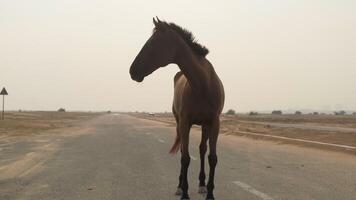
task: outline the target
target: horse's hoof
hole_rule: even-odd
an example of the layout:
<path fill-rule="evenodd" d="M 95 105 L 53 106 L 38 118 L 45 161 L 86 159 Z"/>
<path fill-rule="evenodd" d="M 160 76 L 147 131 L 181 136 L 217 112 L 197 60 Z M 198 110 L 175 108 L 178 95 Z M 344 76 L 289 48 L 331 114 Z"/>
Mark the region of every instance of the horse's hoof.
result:
<path fill-rule="evenodd" d="M 198 193 L 202 194 L 207 193 L 207 189 L 206 186 L 200 186 L 198 190 Z"/>
<path fill-rule="evenodd" d="M 190 200 L 190 199 L 189 195 L 185 194 L 187 195 L 182 194 L 181 200 Z"/>
<path fill-rule="evenodd" d="M 181 188 L 177 188 L 176 193 L 175 191 L 175 195 L 179 196 L 182 195 L 182 191 L 183 192 Z"/>
<path fill-rule="evenodd" d="M 182 197 L 181 200 L 190 200 L 189 196 L 187 197 Z"/>
<path fill-rule="evenodd" d="M 206 200 L 215 200 L 214 196 L 212 195 L 208 195 L 206 198 Z"/>

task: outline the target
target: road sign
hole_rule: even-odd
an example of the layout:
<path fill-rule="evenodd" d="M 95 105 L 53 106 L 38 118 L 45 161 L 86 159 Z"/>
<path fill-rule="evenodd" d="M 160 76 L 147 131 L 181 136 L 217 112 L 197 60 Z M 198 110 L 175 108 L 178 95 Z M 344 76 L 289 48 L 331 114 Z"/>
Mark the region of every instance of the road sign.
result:
<path fill-rule="evenodd" d="M 2 90 L 1 89 L 0 95 L 8 95 L 8 93 L 5 88 L 4 86 Z"/>
<path fill-rule="evenodd" d="M 2 109 L 3 107 L 2 112 L 2 120 L 4 120 L 4 110 L 5 98 L 4 100 L 5 95 L 8 95 L 8 93 L 5 88 L 4 86 L 0 93 L 0 95 L 3 95 L 3 104 Z"/>

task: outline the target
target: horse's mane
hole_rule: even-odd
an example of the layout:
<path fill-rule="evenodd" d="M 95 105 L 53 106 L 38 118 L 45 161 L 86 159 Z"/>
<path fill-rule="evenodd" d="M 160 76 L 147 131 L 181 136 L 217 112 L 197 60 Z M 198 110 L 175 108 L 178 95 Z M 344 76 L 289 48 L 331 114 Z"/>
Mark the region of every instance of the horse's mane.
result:
<path fill-rule="evenodd" d="M 201 56 L 205 57 L 209 52 L 209 50 L 204 46 L 198 43 L 192 32 L 174 23 L 169 23 L 162 21 L 160 21 L 160 23 L 164 23 L 166 25 L 172 30 L 176 32 L 177 34 L 181 36 L 181 37 L 195 53 Z M 156 28 L 153 30 L 156 31 Z"/>

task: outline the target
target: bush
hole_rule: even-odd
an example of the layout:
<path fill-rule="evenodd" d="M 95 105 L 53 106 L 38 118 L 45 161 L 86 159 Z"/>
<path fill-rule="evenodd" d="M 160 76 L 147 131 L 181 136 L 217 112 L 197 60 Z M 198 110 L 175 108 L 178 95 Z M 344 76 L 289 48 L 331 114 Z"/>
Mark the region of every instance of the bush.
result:
<path fill-rule="evenodd" d="M 296 110 L 295 115 L 301 115 L 303 113 L 301 111 L 297 111 Z"/>
<path fill-rule="evenodd" d="M 275 110 L 271 112 L 273 113 L 271 114 L 278 115 L 282 115 L 282 111 L 280 110 Z"/>
<path fill-rule="evenodd" d="M 58 111 L 59 112 L 65 112 L 67 111 L 63 108 L 59 108 Z"/>
<path fill-rule="evenodd" d="M 235 115 L 236 114 L 235 110 L 231 109 L 230 109 L 225 113 L 228 115 Z"/>
<path fill-rule="evenodd" d="M 258 112 L 256 112 L 250 111 L 249 115 L 258 115 Z"/>
<path fill-rule="evenodd" d="M 343 111 L 335 111 L 334 114 L 337 115 L 345 115 L 346 113 L 346 112 L 342 110 Z"/>
<path fill-rule="evenodd" d="M 313 115 L 319 115 L 319 113 L 317 112 L 313 112 Z"/>

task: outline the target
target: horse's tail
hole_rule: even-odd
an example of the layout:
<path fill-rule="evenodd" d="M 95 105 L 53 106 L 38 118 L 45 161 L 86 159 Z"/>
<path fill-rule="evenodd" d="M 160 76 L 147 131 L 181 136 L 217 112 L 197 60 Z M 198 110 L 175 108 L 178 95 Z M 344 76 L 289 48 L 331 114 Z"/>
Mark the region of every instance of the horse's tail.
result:
<path fill-rule="evenodd" d="M 180 135 L 177 129 L 177 133 L 174 144 L 173 145 L 171 148 L 170 152 L 168 153 L 172 154 L 176 154 L 180 148 L 181 140 Z"/>

